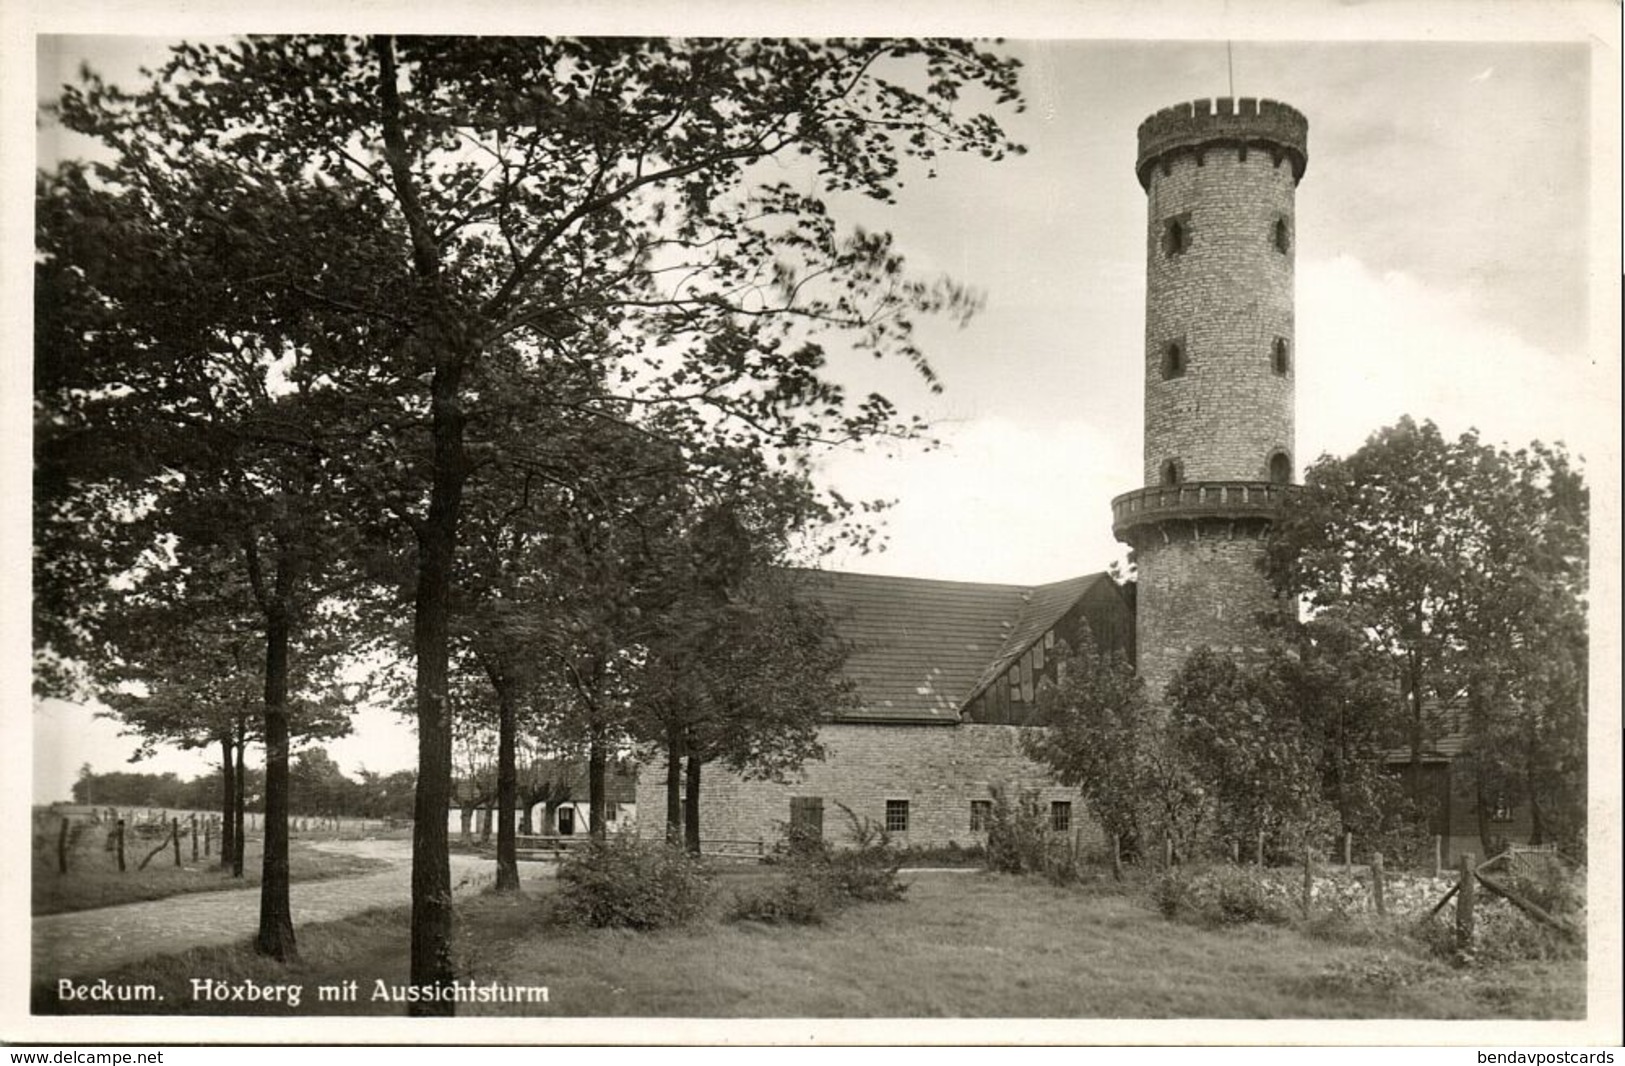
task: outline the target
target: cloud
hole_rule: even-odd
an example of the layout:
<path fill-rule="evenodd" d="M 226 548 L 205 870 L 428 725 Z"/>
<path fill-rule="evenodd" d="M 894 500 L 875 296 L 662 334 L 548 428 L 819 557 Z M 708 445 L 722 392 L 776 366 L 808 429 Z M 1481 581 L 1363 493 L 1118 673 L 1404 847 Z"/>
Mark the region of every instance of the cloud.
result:
<path fill-rule="evenodd" d="M 1474 311 L 1468 296 L 1427 285 L 1405 272 L 1378 273 L 1350 256 L 1299 264 L 1297 298 L 1299 369 L 1297 396 L 1298 445 L 1301 458 L 1308 461 L 1325 451 L 1342 455 L 1358 447 L 1371 432 L 1406 415 L 1434 420 L 1450 436 L 1476 427 L 1487 440 L 1521 446 L 1532 440 L 1564 441 L 1572 451 L 1597 456 L 1617 439 L 1618 411 L 1600 385 L 1598 367 L 1582 353 L 1556 353 L 1529 344 L 1507 328 Z"/>
<path fill-rule="evenodd" d="M 898 504 L 885 516 L 890 549 L 877 555 L 845 554 L 827 561 L 829 568 L 968 581 L 1038 583 L 1103 570 L 1124 551 L 1111 537 L 1110 498 L 1137 487 L 1140 439 L 1115 440 L 1083 420 L 1021 421 L 991 416 L 939 429 L 945 446 L 928 454 L 889 458 L 879 453 L 841 453 L 823 464 L 826 480 L 848 496 L 897 498 Z"/>

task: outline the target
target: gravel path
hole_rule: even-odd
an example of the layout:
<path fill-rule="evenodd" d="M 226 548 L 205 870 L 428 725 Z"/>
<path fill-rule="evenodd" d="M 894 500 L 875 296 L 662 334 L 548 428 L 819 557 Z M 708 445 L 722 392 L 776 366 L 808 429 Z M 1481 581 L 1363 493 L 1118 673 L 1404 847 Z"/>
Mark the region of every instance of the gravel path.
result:
<path fill-rule="evenodd" d="M 179 895 L 163 899 L 32 918 L 32 959 L 34 979 L 93 975 L 154 955 L 174 953 L 194 947 L 229 944 L 253 937 L 258 929 L 259 887 Z M 410 903 L 410 841 L 367 840 L 316 844 L 320 848 L 387 860 L 391 868 L 353 877 L 312 882 L 295 882 L 289 890 L 295 928 L 335 920 L 373 908 Z M 465 854 L 451 855 L 451 873 L 454 890 L 460 893 L 481 888 L 495 876 L 492 861 Z M 551 877 L 557 870 L 552 863 L 521 863 L 521 877 L 527 881 Z"/>

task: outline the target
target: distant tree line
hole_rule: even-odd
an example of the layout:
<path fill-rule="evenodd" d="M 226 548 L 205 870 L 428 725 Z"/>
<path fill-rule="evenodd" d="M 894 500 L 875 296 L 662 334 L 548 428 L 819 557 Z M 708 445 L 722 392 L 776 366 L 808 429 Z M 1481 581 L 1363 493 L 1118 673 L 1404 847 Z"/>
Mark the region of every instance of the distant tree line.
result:
<path fill-rule="evenodd" d="M 383 775 L 362 769 L 356 778 L 345 775 L 322 749 L 309 749 L 296 756 L 291 771 L 293 785 L 290 812 L 302 816 L 410 819 L 415 776 L 410 770 Z M 218 805 L 220 782 L 218 775 L 206 774 L 183 780 L 175 772 L 149 773 L 123 771 L 95 772 L 84 766 L 71 790 L 74 803 L 103 807 L 156 807 L 210 811 Z M 246 809 L 264 813 L 264 774 L 259 768 L 245 770 Z"/>

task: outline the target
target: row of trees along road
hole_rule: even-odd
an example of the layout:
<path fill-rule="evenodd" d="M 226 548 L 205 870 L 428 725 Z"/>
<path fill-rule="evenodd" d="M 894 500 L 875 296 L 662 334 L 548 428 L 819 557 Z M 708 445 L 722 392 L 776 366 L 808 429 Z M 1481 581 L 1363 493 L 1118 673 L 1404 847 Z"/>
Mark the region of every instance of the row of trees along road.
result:
<path fill-rule="evenodd" d="M 1369 841 L 1430 813 L 1421 775 L 1423 750 L 1449 733 L 1460 733 L 1464 749 L 1455 771 L 1470 776 L 1484 853 L 1495 843 L 1488 815 L 1497 798 L 1529 805 L 1532 843 L 1554 842 L 1583 857 L 1586 820 L 1588 490 L 1561 447 L 1495 448 L 1470 433 L 1450 442 L 1431 424 L 1406 419 L 1377 433 L 1351 457 L 1318 460 L 1283 507 L 1268 539 L 1266 570 L 1279 595 L 1304 605 L 1304 617 L 1272 617 L 1270 648 L 1245 662 L 1206 647 L 1192 653 L 1162 694 L 1147 694 L 1127 662 L 1085 646 L 1070 655 L 1059 681 L 1041 693 L 1051 727 L 1034 735 L 1028 750 L 1079 790 L 1102 826 L 1133 844 L 1167 837 L 1182 854 L 1207 842 L 1252 842 L 1261 833 L 1288 847 L 1349 832 Z M 1388 770 L 1389 752 L 1410 749 L 1403 787 Z"/>
<path fill-rule="evenodd" d="M 778 501 L 737 528 L 772 545 L 812 521 L 851 517 L 855 508 L 808 485 L 806 448 L 918 431 L 880 395 L 848 396 L 830 360 L 853 352 L 902 360 L 935 383 L 912 329 L 920 315 L 969 316 L 978 298 L 950 280 L 912 277 L 886 234 L 837 225 L 843 198 L 887 200 L 942 152 L 1001 158 L 1013 150 L 989 110 L 1019 104 L 1015 62 L 967 41 L 570 40 L 263 37 L 225 45 L 179 45 L 143 87 L 127 93 L 88 74 L 61 97 L 59 121 L 98 142 L 106 162 L 64 162 L 39 181 L 36 552 L 42 687 L 62 687 L 81 663 L 106 693 L 104 665 L 137 662 L 125 602 L 219 598 L 236 628 L 261 640 L 268 829 L 259 949 L 282 959 L 295 954 L 286 890 L 288 753 L 297 704 L 319 698 L 332 652 L 399 646 L 410 654 L 419 751 L 413 850 L 412 982 L 430 991 L 414 1010 L 450 1012 L 435 992 L 453 981 L 447 829 L 455 674 L 476 669 L 489 679 L 504 753 L 526 707 L 584 744 L 596 767 L 626 734 L 632 669 L 706 630 L 739 633 L 749 581 L 720 567 L 696 587 L 649 587 L 663 552 L 701 554 L 707 523 L 747 501 Z M 695 780 L 728 711 L 685 680 L 657 712 Z M 513 649 L 547 640 L 549 671 Z M 570 699 L 520 698 L 563 687 Z M 179 641 L 190 627 L 153 627 Z"/>

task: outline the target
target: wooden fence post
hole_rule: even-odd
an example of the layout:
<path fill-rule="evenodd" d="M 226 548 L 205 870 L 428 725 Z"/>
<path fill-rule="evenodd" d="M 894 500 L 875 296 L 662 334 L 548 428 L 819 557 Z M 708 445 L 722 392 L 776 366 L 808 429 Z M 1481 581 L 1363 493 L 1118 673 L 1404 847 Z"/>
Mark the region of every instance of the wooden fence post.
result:
<path fill-rule="evenodd" d="M 1443 871 L 1443 858 L 1442 837 L 1439 835 L 1434 835 L 1433 840 L 1433 875 L 1436 879 L 1441 876 Z"/>
<path fill-rule="evenodd" d="M 1112 869 L 1114 880 L 1122 881 L 1121 833 L 1114 833 L 1112 840 Z"/>
<path fill-rule="evenodd" d="M 1165 868 L 1172 869 L 1174 858 L 1174 846 L 1171 834 L 1165 831 L 1164 838 L 1164 852 Z"/>
<path fill-rule="evenodd" d="M 117 863 L 119 871 L 123 874 L 126 870 L 125 839 L 125 819 L 121 817 L 116 821 L 115 832 Z"/>
<path fill-rule="evenodd" d="M 1240 844 L 1238 838 L 1232 838 L 1231 843 L 1231 860 L 1233 865 L 1239 866 L 1241 861 L 1240 854 Z"/>
<path fill-rule="evenodd" d="M 1310 916 L 1312 905 L 1313 877 L 1313 865 L 1312 848 L 1306 839 L 1303 849 L 1303 892 L 1302 909 L 1306 918 Z"/>
<path fill-rule="evenodd" d="M 1385 877 L 1384 858 L 1381 851 L 1376 851 L 1373 856 L 1372 867 L 1374 904 L 1376 912 L 1379 916 L 1386 916 L 1385 895 Z"/>
<path fill-rule="evenodd" d="M 69 821 L 68 817 L 63 817 L 60 826 L 57 850 L 58 856 L 59 874 L 64 875 L 69 872 L 68 855 Z"/>
<path fill-rule="evenodd" d="M 213 818 L 209 817 L 204 820 L 204 849 L 203 853 L 205 858 L 211 857 L 212 851 L 212 842 Z"/>
<path fill-rule="evenodd" d="M 1343 863 L 1345 867 L 1345 872 L 1352 874 L 1352 833 L 1345 832 L 1343 836 Z"/>
<path fill-rule="evenodd" d="M 1475 875 L 1474 866 L 1474 853 L 1468 852 L 1460 857 L 1459 864 L 1456 907 L 1456 940 L 1459 951 L 1471 948 L 1474 930 Z"/>
<path fill-rule="evenodd" d="M 189 815 L 190 832 L 191 840 L 191 856 L 194 863 L 198 861 L 199 856 L 198 847 L 198 831 L 197 816 L 195 812 Z"/>
<path fill-rule="evenodd" d="M 173 849 L 174 865 L 178 868 L 182 866 L 181 850 L 179 832 L 179 821 L 178 817 L 172 817 L 171 822 L 171 841 Z"/>
<path fill-rule="evenodd" d="M 1263 830 L 1260 830 L 1257 835 L 1257 845 L 1256 854 L 1257 864 L 1261 869 L 1265 864 L 1265 834 Z"/>

